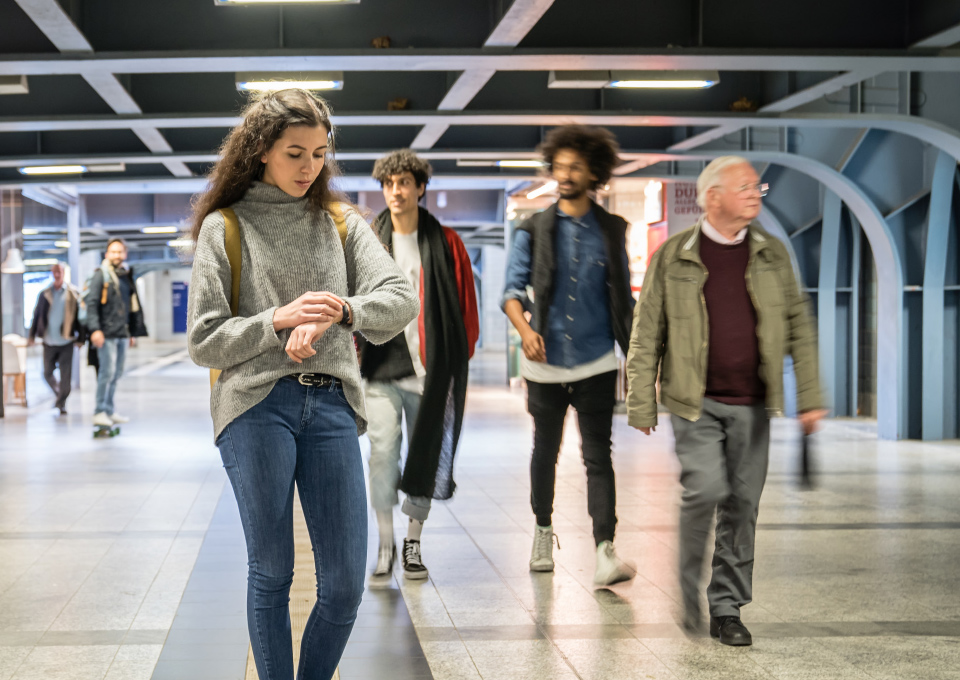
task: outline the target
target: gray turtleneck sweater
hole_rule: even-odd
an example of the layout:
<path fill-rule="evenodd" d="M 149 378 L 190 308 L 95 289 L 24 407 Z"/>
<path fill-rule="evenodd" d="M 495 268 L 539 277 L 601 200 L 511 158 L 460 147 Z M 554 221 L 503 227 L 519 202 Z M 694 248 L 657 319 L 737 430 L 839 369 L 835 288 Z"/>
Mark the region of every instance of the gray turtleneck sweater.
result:
<path fill-rule="evenodd" d="M 241 200 L 232 206 L 239 220 L 242 246 L 242 262 L 238 317 L 230 316 L 231 272 L 224 245 L 225 221 L 218 211 L 204 218 L 196 249 L 189 295 L 188 338 L 189 353 L 196 364 L 224 371 L 212 389 L 211 404 L 215 439 L 232 420 L 263 400 L 281 377 L 295 373 L 324 373 L 342 380 L 344 394 L 357 416 L 358 433 L 366 430 L 366 417 L 357 358 L 351 332 L 360 331 L 368 341 L 381 345 L 391 339 L 419 314 L 418 296 L 369 226 L 354 210 L 346 213 L 348 232 L 344 253 L 333 218 L 325 211 L 314 217 L 305 201 L 291 196 L 276 187 L 255 181 Z M 311 290 L 333 292 L 350 303 L 354 321 L 350 329 L 334 324 L 313 346 L 318 353 L 297 365 L 284 351 L 291 329 L 273 330 L 274 312 Z"/>

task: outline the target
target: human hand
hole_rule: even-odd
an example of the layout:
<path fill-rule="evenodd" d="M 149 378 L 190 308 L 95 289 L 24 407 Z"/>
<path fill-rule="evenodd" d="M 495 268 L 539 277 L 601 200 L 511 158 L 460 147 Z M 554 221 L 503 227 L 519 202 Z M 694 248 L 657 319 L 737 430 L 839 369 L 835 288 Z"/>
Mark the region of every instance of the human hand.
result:
<path fill-rule="evenodd" d="M 287 328 L 295 328 L 304 324 L 313 323 L 338 323 L 342 317 L 343 311 L 343 300 L 334 294 L 325 292 L 307 292 L 292 302 L 276 310 L 273 321 L 274 329 L 278 331 Z"/>
<path fill-rule="evenodd" d="M 304 359 L 314 356 L 317 352 L 311 345 L 319 340 L 333 323 L 329 322 L 301 324 L 292 331 L 285 348 L 287 354 L 295 363 L 302 364 Z"/>
<path fill-rule="evenodd" d="M 90 337 L 90 342 L 93 344 L 95 348 L 99 349 L 103 347 L 105 342 L 105 337 L 102 331 L 98 330 L 92 333 Z"/>
<path fill-rule="evenodd" d="M 635 429 L 637 429 L 643 433 L 648 436 L 652 433 L 656 431 L 656 427 L 655 426 L 653 427 L 640 427 Z"/>
<path fill-rule="evenodd" d="M 135 337 L 130 337 L 129 340 L 129 347 L 134 349 L 137 345 L 137 341 Z"/>
<path fill-rule="evenodd" d="M 522 347 L 524 354 L 528 360 L 542 363 L 546 362 L 545 344 L 542 336 L 533 330 L 529 330 L 521 336 L 522 342 Z"/>
<path fill-rule="evenodd" d="M 815 432 L 819 429 L 819 421 L 823 418 L 827 416 L 829 412 L 826 410 L 818 409 L 799 414 L 798 418 L 800 421 L 804 434 L 809 435 Z"/>

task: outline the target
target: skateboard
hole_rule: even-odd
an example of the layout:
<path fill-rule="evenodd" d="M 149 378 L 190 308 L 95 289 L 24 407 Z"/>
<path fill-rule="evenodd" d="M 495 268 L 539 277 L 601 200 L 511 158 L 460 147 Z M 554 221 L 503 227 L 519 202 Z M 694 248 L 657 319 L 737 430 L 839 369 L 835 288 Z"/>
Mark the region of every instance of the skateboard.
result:
<path fill-rule="evenodd" d="M 94 426 L 93 437 L 96 438 L 111 438 L 120 435 L 120 428 L 115 426 Z"/>

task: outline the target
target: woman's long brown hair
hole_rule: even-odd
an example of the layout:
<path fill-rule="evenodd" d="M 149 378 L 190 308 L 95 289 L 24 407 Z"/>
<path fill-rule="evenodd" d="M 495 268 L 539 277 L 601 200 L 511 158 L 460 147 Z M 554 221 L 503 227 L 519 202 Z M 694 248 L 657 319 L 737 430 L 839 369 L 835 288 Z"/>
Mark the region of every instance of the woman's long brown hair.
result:
<path fill-rule="evenodd" d="M 316 212 L 330 208 L 332 203 L 347 202 L 346 196 L 331 186 L 331 180 L 339 175 L 339 169 L 332 157 L 333 145 L 333 128 L 330 119 L 330 108 L 324 100 L 303 89 L 287 89 L 265 94 L 247 106 L 243 113 L 243 121 L 231 131 L 221 147 L 219 159 L 208 175 L 209 187 L 193 201 L 192 210 L 191 237 L 196 244 L 199 236 L 203 219 L 212 212 L 232 205 L 240 200 L 254 181 L 263 178 L 264 166 L 260 159 L 273 145 L 288 127 L 300 125 L 312 127 L 323 126 L 328 132 L 330 146 L 322 171 L 306 193 L 309 207 Z"/>

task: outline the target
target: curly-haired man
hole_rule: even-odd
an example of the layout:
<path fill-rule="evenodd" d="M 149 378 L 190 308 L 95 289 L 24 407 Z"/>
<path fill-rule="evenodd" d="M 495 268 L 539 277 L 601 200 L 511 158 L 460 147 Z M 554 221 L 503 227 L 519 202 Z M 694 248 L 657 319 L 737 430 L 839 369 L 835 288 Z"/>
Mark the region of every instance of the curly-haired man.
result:
<path fill-rule="evenodd" d="M 407 148 L 377 160 L 372 175 L 381 184 L 387 207 L 375 220 L 374 229 L 419 294 L 422 312 L 400 335 L 384 345 L 365 344 L 361 352 L 361 371 L 366 380 L 366 401 L 370 444 L 370 495 L 379 525 L 380 543 L 378 561 L 370 584 L 376 587 L 388 583 L 395 557 L 393 509 L 398 503 L 398 488 L 406 495 L 401 511 L 410 517 L 402 557 L 405 578 L 417 580 L 426 579 L 428 572 L 421 558 L 420 539 L 433 499 L 450 499 L 454 489 L 452 468 L 461 426 L 467 386 L 468 363 L 479 335 L 479 321 L 471 260 L 459 236 L 419 205 L 431 175 L 430 165 Z M 408 453 L 400 476 L 401 420 L 406 417 Z"/>
<path fill-rule="evenodd" d="M 615 554 L 613 543 L 616 521 L 614 472 L 611 457 L 611 434 L 617 374 L 616 342 L 624 352 L 628 349 L 633 306 L 625 241 L 627 221 L 602 209 L 589 195 L 609 180 L 618 158 L 618 147 L 612 133 L 602 128 L 572 125 L 552 129 L 539 149 L 559 192 L 560 201 L 522 223 L 515 233 L 507 271 L 503 309 L 521 336 L 523 349 L 522 372 L 528 387 L 528 409 L 534 420 L 534 440 L 531 467 L 531 505 L 536 518 L 530 571 L 547 572 L 554 570 L 552 517 L 557 463 L 567 407 L 575 408 L 582 439 L 582 453 L 587 475 L 587 498 L 597 550 L 594 583 L 608 585 L 633 578 L 635 570 Z"/>

